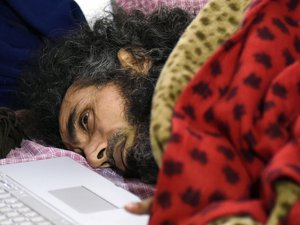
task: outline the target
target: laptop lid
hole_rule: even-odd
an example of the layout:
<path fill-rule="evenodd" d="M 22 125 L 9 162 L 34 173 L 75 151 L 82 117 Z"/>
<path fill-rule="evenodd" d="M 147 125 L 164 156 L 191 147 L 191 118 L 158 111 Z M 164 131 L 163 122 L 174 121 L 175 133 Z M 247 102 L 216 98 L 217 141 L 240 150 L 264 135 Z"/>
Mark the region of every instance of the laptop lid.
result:
<path fill-rule="evenodd" d="M 112 225 L 146 225 L 148 220 L 148 216 L 141 216 L 133 215 L 125 211 L 123 207 L 126 203 L 131 202 L 139 201 L 139 198 L 133 194 L 115 185 L 110 181 L 93 171 L 87 168 L 68 157 L 57 158 L 27 162 L 0 166 L 0 171 L 16 182 L 21 185 L 38 198 L 38 201 L 46 205 L 56 212 L 71 219 L 78 224 L 91 225 L 95 224 Z M 41 206 L 36 207 L 41 208 Z"/>

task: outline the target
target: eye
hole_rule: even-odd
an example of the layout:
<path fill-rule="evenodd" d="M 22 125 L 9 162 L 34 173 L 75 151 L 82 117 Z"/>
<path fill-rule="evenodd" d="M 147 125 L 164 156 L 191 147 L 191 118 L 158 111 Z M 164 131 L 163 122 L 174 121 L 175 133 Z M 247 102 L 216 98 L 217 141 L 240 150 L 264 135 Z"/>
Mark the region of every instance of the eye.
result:
<path fill-rule="evenodd" d="M 80 119 L 80 125 L 83 129 L 87 131 L 88 129 L 89 114 L 89 112 L 85 112 L 84 115 L 83 113 Z"/>

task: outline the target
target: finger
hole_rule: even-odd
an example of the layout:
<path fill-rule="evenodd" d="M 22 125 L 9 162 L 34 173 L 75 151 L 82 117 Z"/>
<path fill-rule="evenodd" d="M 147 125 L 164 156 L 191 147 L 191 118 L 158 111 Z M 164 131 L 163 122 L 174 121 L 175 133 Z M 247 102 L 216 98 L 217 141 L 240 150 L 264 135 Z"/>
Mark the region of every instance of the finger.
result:
<path fill-rule="evenodd" d="M 148 214 L 150 213 L 151 208 L 153 200 L 152 196 L 151 198 L 146 199 L 140 202 L 133 203 L 129 203 L 125 205 L 125 208 L 128 212 L 139 215 Z"/>

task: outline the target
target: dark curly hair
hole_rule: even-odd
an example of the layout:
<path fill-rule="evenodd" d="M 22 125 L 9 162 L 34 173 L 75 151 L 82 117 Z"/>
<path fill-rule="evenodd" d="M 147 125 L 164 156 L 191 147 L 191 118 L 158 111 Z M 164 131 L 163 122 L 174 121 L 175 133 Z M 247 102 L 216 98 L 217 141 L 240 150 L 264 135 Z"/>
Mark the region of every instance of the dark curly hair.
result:
<path fill-rule="evenodd" d="M 46 145 L 58 147 L 63 147 L 59 132 L 59 126 L 58 117 L 61 104 L 68 87 L 75 81 L 81 80 L 90 85 L 98 84 L 115 83 L 119 86 L 128 102 L 128 109 L 129 121 L 133 124 L 141 124 L 149 129 L 151 101 L 155 85 L 161 70 L 167 58 L 181 35 L 191 20 L 191 15 L 179 8 L 161 8 L 149 15 L 144 14 L 138 10 L 128 13 L 119 8 L 114 8 L 113 12 L 104 17 L 97 19 L 92 28 L 87 25 L 83 25 L 77 30 L 54 43 L 48 42 L 38 55 L 38 59 L 24 75 L 22 84 L 20 88 L 20 93 L 26 108 L 30 109 L 34 116 L 37 132 L 32 138 L 39 140 Z M 128 50 L 142 48 L 152 60 L 152 66 L 147 76 L 139 76 L 121 67 L 117 54 L 121 47 Z M 140 158 L 132 170 L 137 171 L 137 176 L 144 177 L 147 172 L 143 160 L 140 156 L 135 156 Z M 157 173 L 156 168 L 153 175 L 143 179 L 147 182 L 153 182 Z"/>

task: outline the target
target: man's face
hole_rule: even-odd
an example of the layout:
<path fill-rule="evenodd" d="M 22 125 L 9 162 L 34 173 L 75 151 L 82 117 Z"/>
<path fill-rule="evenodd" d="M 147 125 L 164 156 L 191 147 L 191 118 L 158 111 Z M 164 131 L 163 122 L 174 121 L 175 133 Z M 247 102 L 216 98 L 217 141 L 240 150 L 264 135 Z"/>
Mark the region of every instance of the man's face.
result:
<path fill-rule="evenodd" d="M 100 86 L 95 86 L 79 87 L 75 82 L 67 91 L 65 95 L 61 106 L 59 118 L 60 133 L 63 142 L 67 148 L 83 154 L 86 158 L 88 162 L 93 168 L 114 166 L 122 171 L 126 171 L 126 155 L 135 143 L 136 129 L 134 126 L 130 125 L 125 114 L 125 100 L 117 86 L 113 84 L 108 84 Z"/>

